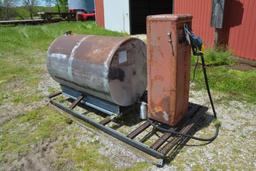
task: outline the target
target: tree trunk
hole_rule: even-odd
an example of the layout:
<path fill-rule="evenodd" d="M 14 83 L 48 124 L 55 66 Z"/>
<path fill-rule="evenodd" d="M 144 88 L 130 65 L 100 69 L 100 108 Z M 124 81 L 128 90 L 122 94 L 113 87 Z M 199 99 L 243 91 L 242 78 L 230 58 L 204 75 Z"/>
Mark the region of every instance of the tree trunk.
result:
<path fill-rule="evenodd" d="M 5 20 L 9 20 L 9 6 L 6 6 L 5 9 Z"/>
<path fill-rule="evenodd" d="M 62 12 L 60 10 L 60 6 L 58 0 L 56 2 L 57 10 L 58 8 L 58 13 Z"/>
<path fill-rule="evenodd" d="M 33 19 L 33 7 L 29 7 L 30 18 Z"/>

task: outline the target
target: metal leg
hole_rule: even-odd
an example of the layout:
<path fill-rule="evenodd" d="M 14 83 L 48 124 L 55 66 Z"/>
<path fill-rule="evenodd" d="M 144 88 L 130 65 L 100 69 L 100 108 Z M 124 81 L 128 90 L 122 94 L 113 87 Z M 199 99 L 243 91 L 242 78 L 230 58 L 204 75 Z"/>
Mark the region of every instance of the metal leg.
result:
<path fill-rule="evenodd" d="M 83 95 L 80 96 L 76 99 L 78 100 L 76 100 L 71 104 L 70 109 L 74 109 L 81 101 L 84 97 Z"/>
<path fill-rule="evenodd" d="M 156 150 L 170 138 L 172 134 L 170 133 L 166 133 L 158 139 L 151 147 L 152 149 Z"/>
<path fill-rule="evenodd" d="M 48 96 L 48 98 L 52 99 L 53 98 L 63 93 L 60 91 L 59 92 L 53 93 Z"/>
<path fill-rule="evenodd" d="M 133 139 L 142 132 L 146 129 L 151 125 L 149 122 L 146 122 L 143 124 L 138 128 L 137 128 L 128 135 L 127 136 L 128 138 Z"/>
<path fill-rule="evenodd" d="M 106 125 L 112 121 L 112 117 L 109 116 L 107 117 L 103 120 L 99 122 L 100 124 L 105 125 Z"/>

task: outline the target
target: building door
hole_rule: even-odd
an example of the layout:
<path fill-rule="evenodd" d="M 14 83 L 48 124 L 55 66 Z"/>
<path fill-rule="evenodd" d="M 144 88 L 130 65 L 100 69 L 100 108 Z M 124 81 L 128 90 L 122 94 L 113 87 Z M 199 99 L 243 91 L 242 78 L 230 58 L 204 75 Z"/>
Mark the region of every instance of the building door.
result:
<path fill-rule="evenodd" d="M 104 0 L 104 12 L 105 28 L 110 30 L 122 32 L 130 33 L 130 20 L 129 7 L 129 0 Z"/>
<path fill-rule="evenodd" d="M 163 0 L 159 1 L 155 0 L 130 0 L 130 33 L 133 34 L 139 34 L 146 33 L 146 19 L 148 15 L 167 14 L 171 14 L 174 12 L 172 11 L 173 5 L 173 0 Z"/>

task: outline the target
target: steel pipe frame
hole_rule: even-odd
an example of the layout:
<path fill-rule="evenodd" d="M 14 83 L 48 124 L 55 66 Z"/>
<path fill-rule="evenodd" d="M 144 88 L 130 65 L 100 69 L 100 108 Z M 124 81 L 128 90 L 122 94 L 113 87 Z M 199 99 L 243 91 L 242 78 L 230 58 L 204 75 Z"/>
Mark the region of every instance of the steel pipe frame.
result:
<path fill-rule="evenodd" d="M 51 98 L 50 103 L 67 113 L 70 114 L 75 117 L 88 123 L 97 128 L 123 142 L 149 155 L 154 157 L 159 160 L 157 163 L 158 166 L 163 166 L 164 162 L 164 161 L 166 158 L 167 157 L 163 154 L 149 147 L 142 143 L 129 138 L 126 136 L 122 134 L 117 131 L 103 125 L 97 122 L 96 122 L 89 118 L 84 116 L 81 114 L 70 109 L 59 103 L 54 101 Z"/>

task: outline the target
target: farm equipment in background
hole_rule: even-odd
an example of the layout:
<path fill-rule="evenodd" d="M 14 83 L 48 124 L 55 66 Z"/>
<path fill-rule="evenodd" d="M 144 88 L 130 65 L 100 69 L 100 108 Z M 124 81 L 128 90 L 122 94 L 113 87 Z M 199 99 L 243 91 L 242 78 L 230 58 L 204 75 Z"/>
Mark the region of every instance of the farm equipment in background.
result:
<path fill-rule="evenodd" d="M 94 0 L 68 0 L 68 5 L 69 13 L 75 13 L 75 18 L 78 22 L 80 20 L 85 21 L 89 19 L 95 19 L 95 9 Z"/>
<path fill-rule="evenodd" d="M 76 13 L 68 12 L 38 12 L 38 14 L 40 17 L 42 19 L 46 21 L 51 21 L 55 19 L 70 21 L 75 20 L 76 16 Z"/>
<path fill-rule="evenodd" d="M 41 16 L 42 19 L 50 21 L 51 20 L 56 17 L 63 20 L 67 20 L 69 21 L 73 20 L 80 21 L 93 20 L 95 19 L 95 15 L 94 0 L 68 0 L 68 12 L 41 12 L 37 13 Z"/>

